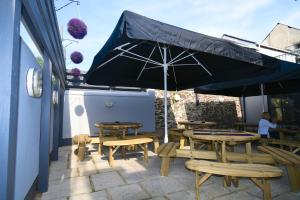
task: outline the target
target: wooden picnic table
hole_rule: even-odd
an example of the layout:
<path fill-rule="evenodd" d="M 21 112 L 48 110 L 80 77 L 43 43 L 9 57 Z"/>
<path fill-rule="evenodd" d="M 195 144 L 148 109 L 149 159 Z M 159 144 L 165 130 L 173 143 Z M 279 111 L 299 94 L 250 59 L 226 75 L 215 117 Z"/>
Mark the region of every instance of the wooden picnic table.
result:
<path fill-rule="evenodd" d="M 285 146 L 289 147 L 290 151 L 292 151 L 295 153 L 300 150 L 300 141 L 296 139 L 295 138 L 291 139 L 288 137 L 287 137 L 288 135 L 299 136 L 296 138 L 299 138 L 300 134 L 300 129 L 279 128 L 276 128 L 271 130 L 275 131 L 279 133 L 279 139 L 269 139 L 268 138 L 267 143 L 274 144 L 279 144 L 282 150 Z"/>
<path fill-rule="evenodd" d="M 202 121 L 179 121 L 178 124 L 180 125 L 184 125 L 184 126 L 186 130 L 195 129 L 197 127 L 207 128 L 210 127 L 214 127 L 216 126 L 216 122 Z"/>
<path fill-rule="evenodd" d="M 290 135 L 300 135 L 300 129 L 296 129 L 280 128 L 274 128 L 276 129 L 271 129 L 276 131 L 280 134 L 279 135 L 280 140 L 284 140 L 288 138 L 285 136 Z"/>
<path fill-rule="evenodd" d="M 142 127 L 142 124 L 137 122 L 98 122 L 100 123 L 95 123 L 95 127 L 98 128 L 99 128 L 99 144 L 98 151 L 100 155 L 101 155 L 103 139 L 104 135 L 104 131 L 107 130 L 111 131 L 110 134 L 112 134 L 114 136 L 118 136 L 121 138 L 119 139 L 124 139 L 127 134 L 129 133 L 129 129 L 133 129 L 134 131 L 135 137 L 138 133 L 138 129 Z M 124 148 L 123 151 L 125 150 Z"/>
<path fill-rule="evenodd" d="M 226 148 L 230 143 L 233 144 L 232 142 L 237 143 L 245 143 L 245 151 L 248 163 L 252 163 L 251 154 L 252 154 L 251 143 L 253 141 L 259 140 L 260 136 L 257 134 L 252 133 L 248 132 L 244 132 L 233 130 L 227 132 L 225 131 L 219 131 L 221 132 L 213 131 L 209 131 L 189 130 L 191 131 L 186 131 L 185 130 L 184 135 L 190 139 L 190 147 L 191 151 L 195 150 L 194 145 L 196 140 L 211 142 L 214 146 L 215 151 L 217 159 L 220 162 L 226 163 L 227 161 L 227 150 Z M 225 177 L 225 180 L 226 184 L 224 185 L 229 185 L 232 181 L 234 185 L 238 186 L 238 181 L 236 178 L 230 177 Z"/>
<path fill-rule="evenodd" d="M 246 154 L 251 154 L 252 150 L 251 149 L 251 142 L 254 141 L 261 139 L 259 138 L 261 137 L 257 134 L 248 132 L 242 132 L 234 130 L 231 130 L 227 132 L 225 131 L 213 131 L 215 132 L 209 131 L 196 130 L 194 131 L 185 131 L 184 134 L 187 137 L 189 137 L 190 141 L 191 150 L 194 150 L 194 146 L 195 140 L 206 141 L 213 142 L 215 147 L 216 154 L 220 161 L 225 162 L 226 162 L 226 145 L 227 145 L 233 142 L 238 143 L 245 143 L 245 150 Z M 221 145 L 221 148 L 218 146 Z"/>
<path fill-rule="evenodd" d="M 180 149 L 184 148 L 186 141 L 187 143 L 186 139 L 189 139 L 183 134 L 186 129 L 178 128 L 171 128 L 169 132 L 169 136 L 171 137 L 175 137 L 179 139 L 180 146 L 179 147 Z M 228 132 L 236 132 L 239 130 L 225 129 L 216 129 L 202 128 L 198 129 L 200 128 L 193 130 L 199 133 L 201 132 L 206 133 L 208 132 L 209 133 Z"/>
<path fill-rule="evenodd" d="M 95 123 L 95 127 L 98 128 L 99 128 L 99 137 L 103 137 L 104 135 L 104 130 L 116 131 L 120 133 L 121 131 L 123 139 L 128 133 L 129 129 L 133 129 L 136 136 L 138 132 L 138 129 L 142 127 L 142 124 L 137 122 L 101 122 L 99 123 Z"/>

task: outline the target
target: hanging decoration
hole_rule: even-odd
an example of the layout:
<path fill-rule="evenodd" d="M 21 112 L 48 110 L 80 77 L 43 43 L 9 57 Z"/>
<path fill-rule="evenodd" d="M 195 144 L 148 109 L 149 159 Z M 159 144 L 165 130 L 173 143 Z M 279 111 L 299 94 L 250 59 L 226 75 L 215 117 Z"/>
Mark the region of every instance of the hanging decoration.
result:
<path fill-rule="evenodd" d="M 70 35 L 71 35 L 76 39 L 82 39 L 86 36 L 87 32 L 87 27 L 85 23 L 81 20 L 77 18 L 73 18 L 68 22 L 67 26 L 68 24 L 68 31 Z"/>
<path fill-rule="evenodd" d="M 75 77 L 76 77 L 80 76 L 81 72 L 80 69 L 76 68 L 74 68 L 71 70 L 71 74 Z"/>
<path fill-rule="evenodd" d="M 76 51 L 74 51 L 71 55 L 70 57 L 73 63 L 78 64 L 82 62 L 83 60 L 83 56 L 80 52 Z"/>

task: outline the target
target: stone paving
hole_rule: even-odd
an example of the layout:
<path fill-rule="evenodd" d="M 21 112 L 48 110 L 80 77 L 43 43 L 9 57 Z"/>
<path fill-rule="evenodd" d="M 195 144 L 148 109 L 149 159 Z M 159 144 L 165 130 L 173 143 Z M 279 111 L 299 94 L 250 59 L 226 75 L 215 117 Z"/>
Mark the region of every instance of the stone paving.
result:
<path fill-rule="evenodd" d="M 106 156 L 100 157 L 95 150 L 83 161 L 77 161 L 77 157 L 73 154 L 74 146 L 66 146 L 59 149 L 59 160 L 51 163 L 50 167 L 49 186 L 48 192 L 36 195 L 36 200 L 138 200 L 143 199 L 168 200 L 189 200 L 195 199 L 194 178 L 194 173 L 184 168 L 185 159 L 177 158 L 172 161 L 169 176 L 165 177 L 160 177 L 160 159 L 153 153 L 149 150 L 149 160 L 148 165 L 143 161 L 143 153 L 134 153 L 127 156 L 125 161 L 117 156 L 113 167 L 109 167 Z M 262 193 L 249 179 L 240 179 L 240 185 L 238 188 L 232 187 L 223 188 L 223 177 L 213 176 L 201 187 L 200 194 L 202 200 L 211 200 L 215 199 L 220 200 L 227 200 L 236 199 L 251 200 L 262 199 Z M 272 192 L 272 196 L 274 200 L 285 200 L 300 199 L 300 193 L 295 193 L 289 192 L 290 188 L 285 169 L 283 167 L 284 172 L 284 176 L 270 181 Z"/>

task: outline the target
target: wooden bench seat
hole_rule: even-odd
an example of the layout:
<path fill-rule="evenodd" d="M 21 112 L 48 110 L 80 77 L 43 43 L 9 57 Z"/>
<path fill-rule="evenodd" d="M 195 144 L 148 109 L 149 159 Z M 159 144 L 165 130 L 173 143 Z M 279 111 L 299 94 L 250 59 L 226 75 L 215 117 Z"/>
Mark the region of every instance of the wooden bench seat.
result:
<path fill-rule="evenodd" d="M 300 191 L 300 172 L 299 168 L 300 164 L 300 156 L 297 155 L 293 153 L 279 148 L 267 146 L 259 146 L 258 149 L 259 150 L 266 153 L 270 154 L 277 163 L 288 166 L 287 167 L 288 175 L 291 187 L 291 191 L 296 192 Z"/>
<path fill-rule="evenodd" d="M 138 135 L 133 135 L 125 136 L 124 140 L 125 139 L 143 138 L 152 138 L 153 140 L 153 151 L 156 153 L 159 146 L 159 135 L 156 135 L 158 134 L 147 132 L 143 132 L 145 133 L 138 133 Z M 100 155 L 102 152 L 102 146 L 103 142 L 108 141 L 116 140 L 120 140 L 120 137 L 114 136 L 105 136 L 101 138 L 101 144 L 99 137 L 91 137 L 92 141 L 90 142 L 93 144 L 98 144 L 98 151 Z"/>
<path fill-rule="evenodd" d="M 135 138 L 131 139 L 128 139 L 104 141 L 103 144 L 103 146 L 108 146 L 109 148 L 109 165 L 112 166 L 113 164 L 114 159 L 113 155 L 121 146 L 122 148 L 122 157 L 124 158 L 125 156 L 125 148 L 122 147 L 128 146 L 135 145 L 136 145 L 141 148 L 144 152 L 144 159 L 147 163 L 148 161 L 148 151 L 147 144 L 153 142 L 153 139 L 149 138 Z"/>
<path fill-rule="evenodd" d="M 217 156 L 215 151 L 207 150 L 195 150 L 191 151 L 190 149 L 178 149 L 179 145 L 179 144 L 173 142 L 169 142 L 171 143 L 162 144 L 158 149 L 157 155 L 162 158 L 161 169 L 161 176 L 168 176 L 169 169 L 170 165 L 170 157 L 192 158 L 200 159 L 213 160 L 217 160 Z M 254 163 L 270 164 L 274 164 L 274 160 L 271 155 L 262 153 L 251 153 L 251 154 L 232 152 L 227 152 L 226 156 L 226 160 L 236 162 L 249 162 L 249 160 Z"/>
<path fill-rule="evenodd" d="M 285 140 L 277 139 L 268 139 L 267 142 L 269 144 L 275 144 L 283 146 L 285 146 L 289 147 L 291 152 L 296 153 L 300 150 L 300 141 Z"/>
<path fill-rule="evenodd" d="M 196 177 L 196 198 L 200 200 L 200 186 L 212 175 L 234 176 L 235 177 L 246 177 L 253 181 L 263 192 L 264 200 L 268 200 L 271 199 L 270 185 L 267 182 L 266 178 L 280 177 L 283 173 L 281 169 L 272 166 L 260 164 L 248 164 L 226 163 L 214 162 L 210 161 L 198 160 L 191 160 L 186 162 L 186 167 L 191 170 L 195 171 Z M 201 172 L 205 174 L 202 177 L 200 174 Z"/>

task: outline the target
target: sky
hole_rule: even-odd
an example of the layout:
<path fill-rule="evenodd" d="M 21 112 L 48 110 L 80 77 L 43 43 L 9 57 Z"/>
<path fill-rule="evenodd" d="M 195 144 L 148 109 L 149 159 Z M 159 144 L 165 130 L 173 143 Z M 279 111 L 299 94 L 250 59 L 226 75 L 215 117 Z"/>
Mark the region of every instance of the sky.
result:
<path fill-rule="evenodd" d="M 286 24 L 300 29 L 300 0 L 110 0 L 80 0 L 80 5 L 73 3 L 57 12 L 58 23 L 63 32 L 63 38 L 68 39 L 73 39 L 66 30 L 68 21 L 72 18 L 78 18 L 84 21 L 88 28 L 88 33 L 83 39 L 66 47 L 66 67 L 70 69 L 75 67 L 85 71 L 89 69 L 96 54 L 102 47 L 109 37 L 113 30 L 119 18 L 124 10 L 129 10 L 156 20 L 211 36 L 220 37 L 224 34 L 227 34 L 260 43 L 278 22 Z M 84 61 L 79 64 L 72 63 L 70 59 L 70 54 L 74 51 L 80 51 L 84 57 Z M 55 5 L 57 9 L 69 2 L 69 0 L 55 0 Z M 63 46 L 67 45 L 69 41 L 63 41 Z"/>

